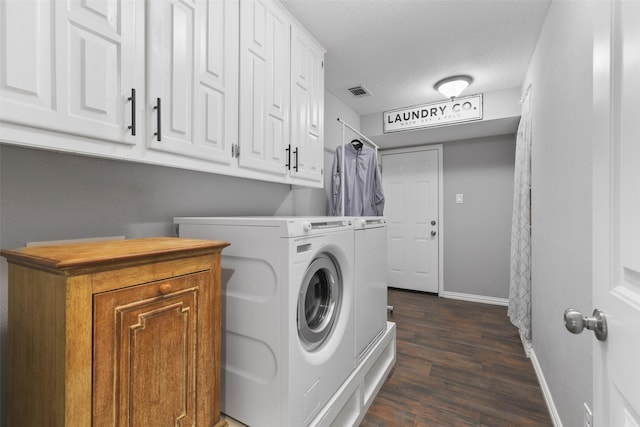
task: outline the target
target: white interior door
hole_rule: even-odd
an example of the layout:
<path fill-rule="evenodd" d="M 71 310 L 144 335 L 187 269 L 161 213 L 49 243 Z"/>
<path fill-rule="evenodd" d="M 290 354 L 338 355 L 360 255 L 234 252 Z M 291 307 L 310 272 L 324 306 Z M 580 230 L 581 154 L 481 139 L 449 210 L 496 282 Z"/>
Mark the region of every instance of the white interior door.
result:
<path fill-rule="evenodd" d="M 385 151 L 381 153 L 382 165 L 382 181 L 385 198 L 385 216 L 388 222 L 388 285 L 391 287 L 437 293 L 440 287 L 440 239 L 441 221 L 439 197 L 441 169 L 440 165 L 441 145 L 434 148 L 423 148 Z"/>
<path fill-rule="evenodd" d="M 606 341 L 594 341 L 594 426 L 640 426 L 640 370 L 637 365 L 640 355 L 640 344 L 638 329 L 640 325 L 640 198 L 637 193 L 640 186 L 640 105 L 637 99 L 640 94 L 640 25 L 640 2 L 617 1 L 596 3 L 596 33 L 594 49 L 594 120 L 596 124 L 593 148 L 594 187 L 593 200 L 593 306 L 603 311 L 607 318 L 608 336 Z"/>

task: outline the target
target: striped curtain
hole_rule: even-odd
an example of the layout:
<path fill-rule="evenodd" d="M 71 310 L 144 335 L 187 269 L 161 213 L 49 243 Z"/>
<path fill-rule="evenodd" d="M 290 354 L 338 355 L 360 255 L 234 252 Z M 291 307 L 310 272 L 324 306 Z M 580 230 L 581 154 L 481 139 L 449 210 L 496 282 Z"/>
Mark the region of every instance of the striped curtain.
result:
<path fill-rule="evenodd" d="M 527 352 L 530 346 L 531 336 L 531 220 L 531 157 L 532 135 L 531 110 L 530 104 L 531 98 L 531 87 L 529 85 L 521 102 L 522 106 L 522 113 L 518 128 L 516 143 L 515 169 L 511 244 L 510 276 L 508 315 L 512 323 L 519 329 L 521 338 Z"/>

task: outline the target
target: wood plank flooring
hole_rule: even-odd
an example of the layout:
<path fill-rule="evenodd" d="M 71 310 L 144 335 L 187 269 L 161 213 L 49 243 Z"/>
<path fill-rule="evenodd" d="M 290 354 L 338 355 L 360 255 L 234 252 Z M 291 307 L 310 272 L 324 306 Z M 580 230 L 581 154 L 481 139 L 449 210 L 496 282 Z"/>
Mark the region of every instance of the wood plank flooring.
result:
<path fill-rule="evenodd" d="M 401 426 L 492 426 L 553 426 L 532 363 L 525 355 L 517 330 L 509 321 L 506 307 L 441 298 L 433 295 L 400 290 L 390 289 L 388 300 L 395 310 L 388 318 L 397 324 L 397 358 L 396 365 L 381 389 L 360 426 L 365 427 L 382 426 L 386 427 Z"/>

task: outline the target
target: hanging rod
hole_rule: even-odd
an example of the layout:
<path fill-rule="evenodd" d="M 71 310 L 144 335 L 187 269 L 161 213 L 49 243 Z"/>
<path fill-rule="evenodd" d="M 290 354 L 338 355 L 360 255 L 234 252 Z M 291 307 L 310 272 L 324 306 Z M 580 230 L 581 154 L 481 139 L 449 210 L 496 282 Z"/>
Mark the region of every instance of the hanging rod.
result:
<path fill-rule="evenodd" d="M 338 117 L 337 120 L 338 121 L 355 133 L 362 137 L 369 145 L 373 146 L 376 150 L 380 149 L 378 145 L 377 145 L 372 141 L 360 132 L 351 126 L 347 123 L 343 121 Z"/>
<path fill-rule="evenodd" d="M 345 136 L 344 127 L 347 127 L 355 133 L 360 136 L 369 144 L 375 147 L 376 153 L 376 158 L 378 154 L 379 146 L 377 145 L 360 132 L 342 120 L 338 116 L 337 121 L 343 124 L 342 131 L 342 154 L 341 177 L 341 212 L 343 216 L 345 210 L 344 185 L 344 167 L 345 163 L 344 146 L 345 142 L 344 137 Z M 394 311 L 394 305 L 387 305 L 387 309 L 392 315 Z"/>

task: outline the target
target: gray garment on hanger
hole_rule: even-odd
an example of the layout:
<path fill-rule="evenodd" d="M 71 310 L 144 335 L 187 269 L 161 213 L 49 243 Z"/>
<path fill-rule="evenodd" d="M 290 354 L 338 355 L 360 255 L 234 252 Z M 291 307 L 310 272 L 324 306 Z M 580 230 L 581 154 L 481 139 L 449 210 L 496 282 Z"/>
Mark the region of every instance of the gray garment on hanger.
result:
<path fill-rule="evenodd" d="M 330 201 L 330 216 L 382 216 L 385 202 L 382 188 L 380 172 L 378 167 L 376 151 L 365 144 L 358 150 L 350 143 L 344 145 L 345 161 L 344 186 L 341 180 L 342 156 L 342 146 L 338 146 L 335 153 L 332 170 L 332 185 Z M 341 212 L 341 191 L 345 191 L 345 213 Z"/>

